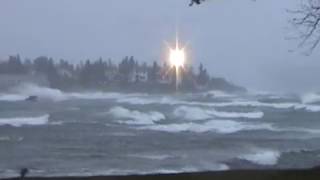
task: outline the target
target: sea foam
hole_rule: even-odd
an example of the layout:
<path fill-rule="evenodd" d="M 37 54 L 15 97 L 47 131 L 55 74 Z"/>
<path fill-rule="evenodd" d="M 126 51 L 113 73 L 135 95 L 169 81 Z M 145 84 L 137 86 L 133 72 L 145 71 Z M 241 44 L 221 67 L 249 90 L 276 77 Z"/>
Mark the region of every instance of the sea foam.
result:
<path fill-rule="evenodd" d="M 140 105 L 159 104 L 170 105 L 191 106 L 195 106 L 214 107 L 212 108 L 219 107 L 221 108 L 226 107 L 258 107 L 278 109 L 286 109 L 305 110 L 311 112 L 320 112 L 320 105 L 313 105 L 302 103 L 289 102 L 273 103 L 268 103 L 256 101 L 246 100 L 234 100 L 230 102 L 211 102 L 189 101 L 176 99 L 172 97 L 129 97 L 127 98 L 121 98 L 117 99 L 117 103 L 122 103 L 134 105 Z M 263 116 L 263 112 L 257 111 L 259 112 L 243 113 L 238 113 L 236 112 L 232 113 L 228 112 L 228 114 L 216 112 L 215 115 L 218 117 L 222 117 L 231 118 L 239 116 L 245 118 L 260 118 Z"/>
<path fill-rule="evenodd" d="M 196 107 L 180 106 L 174 109 L 176 110 L 173 111 L 173 115 L 178 118 L 180 118 L 184 120 L 203 120 L 208 119 L 212 117 L 208 112 L 208 111 L 202 108 Z"/>
<path fill-rule="evenodd" d="M 126 108 L 119 106 L 118 106 L 111 108 L 108 112 L 108 114 L 112 115 L 113 117 L 118 119 L 120 120 L 119 122 L 127 124 L 143 125 L 154 124 L 154 122 L 156 122 L 165 119 L 165 115 L 159 112 L 154 111 L 146 112 L 142 112 L 135 110 L 126 109 Z"/>
<path fill-rule="evenodd" d="M 27 125 L 30 126 L 36 126 L 48 124 L 49 120 L 49 115 L 47 114 L 42 116 L 36 117 L 24 117 L 6 118 L 0 118 L 0 126 L 3 125 L 8 125 L 16 127 L 19 127 Z"/>
<path fill-rule="evenodd" d="M 250 112 L 228 112 L 218 111 L 212 108 L 205 108 L 186 106 L 178 106 L 173 112 L 174 116 L 187 120 L 202 120 L 209 119 L 213 117 L 225 118 L 229 118 L 234 119 L 239 118 L 258 119 L 263 117 L 264 113 L 260 111 Z"/>
<path fill-rule="evenodd" d="M 280 158 L 281 154 L 280 152 L 272 150 L 259 150 L 250 154 L 248 154 L 242 155 L 237 158 L 241 159 L 246 160 L 259 165 L 264 165 L 268 166 L 275 165 L 278 163 L 278 159 Z"/>
<path fill-rule="evenodd" d="M 302 102 L 305 103 L 310 103 L 308 104 L 312 103 L 315 103 L 320 102 L 320 94 L 314 93 L 308 93 L 304 95 L 301 97 Z"/>
<path fill-rule="evenodd" d="M 46 87 L 44 87 L 32 84 L 21 84 L 21 85 L 14 87 L 11 91 L 17 94 L 18 95 L 23 96 L 26 98 L 32 95 L 37 96 L 42 99 L 57 101 L 59 101 L 66 100 L 67 98 L 66 94 L 61 91 L 60 90 Z"/>
<path fill-rule="evenodd" d="M 21 101 L 26 99 L 27 97 L 23 95 L 15 94 L 0 94 L 0 101 L 11 101 L 9 102 L 14 101 Z"/>
<path fill-rule="evenodd" d="M 221 134 L 226 134 L 235 133 L 240 131 L 253 130 L 273 130 L 273 128 L 271 124 L 265 123 L 258 123 L 260 124 L 252 123 L 246 123 L 229 120 L 211 120 L 205 123 L 195 123 L 191 122 L 187 123 L 179 123 L 181 124 L 176 123 L 170 124 L 159 124 L 147 126 L 139 127 L 141 129 L 153 130 L 158 131 L 162 131 L 174 133 L 183 132 L 193 132 L 198 133 L 213 132 Z"/>
<path fill-rule="evenodd" d="M 226 98 L 236 97 L 236 95 L 234 94 L 230 94 L 223 91 L 216 90 L 212 90 L 207 92 L 203 94 L 207 96 L 217 97 Z"/>
<path fill-rule="evenodd" d="M 262 118 L 264 115 L 264 113 L 260 111 L 252 112 L 222 112 L 213 110 L 213 111 L 209 112 L 212 114 L 217 117 L 228 118 L 240 118 L 257 119 Z"/>
<path fill-rule="evenodd" d="M 64 92 L 58 89 L 51 88 L 37 85 L 35 84 L 25 83 L 17 86 L 13 88 L 6 94 L 0 94 L 0 100 L 7 101 L 19 101 L 23 100 L 32 95 L 34 96 L 38 96 L 40 100 L 63 101 L 73 99 L 83 99 L 87 100 L 104 99 L 121 99 L 131 97 L 142 97 L 147 95 L 143 94 L 135 93 L 125 94 L 114 92 L 101 92 L 97 91 L 87 92 Z"/>

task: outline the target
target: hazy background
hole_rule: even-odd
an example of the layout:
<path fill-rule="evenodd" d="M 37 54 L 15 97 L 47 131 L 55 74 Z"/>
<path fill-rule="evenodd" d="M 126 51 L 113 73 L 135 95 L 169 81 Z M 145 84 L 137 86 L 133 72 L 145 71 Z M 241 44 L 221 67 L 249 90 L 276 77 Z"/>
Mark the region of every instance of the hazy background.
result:
<path fill-rule="evenodd" d="M 172 42 L 178 28 L 181 41 L 188 44 L 189 59 L 195 64 L 203 62 L 212 75 L 222 76 L 234 82 L 252 89 L 271 91 L 318 91 L 320 87 L 320 55 L 318 47 L 311 56 L 304 56 L 302 50 L 296 48 L 298 41 L 286 40 L 294 31 L 287 22 L 290 16 L 285 10 L 298 7 L 299 0 L 260 0 L 256 2 L 249 0 L 212 0 L 197 7 L 188 7 L 189 0 L 34 0 L 0 0 L 0 59 L 5 59 L 8 55 L 19 54 L 23 57 L 34 58 L 41 55 L 46 55 L 57 59 L 62 58 L 75 62 L 89 58 L 94 59 L 100 57 L 118 60 L 127 55 L 132 55 L 141 61 L 150 62 L 154 60 L 163 61 L 166 56 L 166 46 L 165 41 Z"/>

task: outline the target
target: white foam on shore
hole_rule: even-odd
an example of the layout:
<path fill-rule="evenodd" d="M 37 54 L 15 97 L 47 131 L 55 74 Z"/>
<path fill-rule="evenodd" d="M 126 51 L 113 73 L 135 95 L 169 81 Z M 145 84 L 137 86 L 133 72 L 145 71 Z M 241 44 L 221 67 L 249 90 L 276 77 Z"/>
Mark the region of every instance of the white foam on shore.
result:
<path fill-rule="evenodd" d="M 260 124 L 252 123 L 246 123 L 229 120 L 212 120 L 205 123 L 196 123 L 188 122 L 190 123 L 172 124 L 161 124 L 139 127 L 139 129 L 153 130 L 157 131 L 161 131 L 174 133 L 183 132 L 193 132 L 198 133 L 213 132 L 221 134 L 228 134 L 235 133 L 240 131 L 253 130 L 274 130 L 271 124 L 265 123 L 258 123 Z"/>
<path fill-rule="evenodd" d="M 15 177 L 19 176 L 19 172 L 16 170 L 10 169 L 6 169 L 8 170 L 2 170 L 2 173 L 0 170 L 0 177 L 3 178 L 17 178 Z"/>
<path fill-rule="evenodd" d="M 79 169 L 74 172 L 69 172 L 65 172 L 64 170 L 58 169 L 54 172 L 50 170 L 38 170 L 30 169 L 30 176 L 43 177 L 80 177 L 103 176 L 113 176 L 134 175 L 132 174 L 138 175 L 142 175 L 165 174 L 188 173 L 207 171 L 226 171 L 231 169 L 225 164 L 219 163 L 211 163 L 209 167 L 203 168 L 187 165 L 189 166 L 184 166 L 173 168 L 146 168 L 148 169 L 142 168 L 136 168 L 128 169 L 122 168 L 124 169 L 118 168 L 109 168 L 106 170 L 102 168 L 97 168 L 91 169 L 83 168 Z M 6 170 L 0 171 L 0 176 L 6 178 L 13 178 L 19 176 L 19 171 L 15 169 L 10 169 Z"/>
<path fill-rule="evenodd" d="M 211 163 L 210 167 L 208 167 L 205 169 L 200 168 L 198 167 L 190 166 L 186 166 L 178 168 L 164 169 L 166 168 L 161 169 L 147 170 L 148 171 L 142 170 L 129 170 L 113 169 L 106 171 L 98 173 L 98 175 L 131 175 L 133 174 L 138 175 L 142 175 L 161 174 L 167 174 L 186 173 L 190 173 L 204 171 L 226 171 L 231 169 L 225 164 L 219 163 Z M 97 175 L 97 173 L 94 174 Z"/>
<path fill-rule="evenodd" d="M 281 157 L 281 153 L 277 151 L 271 150 L 258 150 L 258 151 L 248 154 L 242 155 L 238 157 L 239 159 L 246 160 L 259 165 L 263 165 L 270 166 L 275 165 L 278 163 L 278 159 Z"/>
<path fill-rule="evenodd" d="M 38 126 L 48 124 L 49 120 L 49 115 L 47 114 L 42 116 L 36 117 L 24 117 L 6 118 L 0 118 L 0 126 L 3 125 L 11 125 L 9 126 L 19 127 L 27 125 L 30 126 Z"/>
<path fill-rule="evenodd" d="M 170 174 L 185 173 L 189 173 L 205 171 L 225 171 L 231 169 L 225 164 L 217 163 L 215 164 L 211 164 L 211 166 L 205 169 L 198 168 L 193 166 L 186 166 L 174 168 L 167 169 L 165 168 L 159 168 L 148 170 L 138 169 L 118 169 L 114 168 L 114 169 L 110 168 L 107 170 L 96 170 L 94 171 L 90 170 L 86 170 L 83 172 L 68 173 L 67 175 L 63 174 L 59 174 L 54 176 L 65 176 L 69 177 L 80 176 L 87 176 L 85 177 L 92 176 L 114 176 L 133 175 L 131 174 L 138 175 L 144 175 L 165 174 Z"/>
<path fill-rule="evenodd" d="M 214 117 L 234 119 L 239 118 L 258 119 L 263 117 L 264 113 L 260 111 L 252 112 L 228 112 L 216 111 L 216 110 L 212 108 L 208 109 L 209 108 L 192 107 L 188 106 L 178 106 L 173 112 L 174 116 L 180 118 L 187 120 L 205 120 Z"/>
<path fill-rule="evenodd" d="M 134 110 L 127 109 L 123 107 L 119 106 L 117 106 L 110 109 L 107 114 L 109 114 L 118 119 L 121 123 L 137 125 L 144 125 L 155 124 L 153 123 L 164 119 L 165 119 L 165 115 L 159 112 L 154 111 L 146 112 L 142 112 Z"/>
<path fill-rule="evenodd" d="M 225 164 L 211 164 L 210 167 L 206 167 L 205 169 L 201 168 L 191 167 L 186 167 L 182 168 L 179 170 L 164 169 L 160 169 L 155 171 L 143 173 L 144 174 L 163 174 L 167 174 L 184 173 L 190 173 L 204 171 L 225 171 L 230 170 L 229 166 L 228 166 Z"/>

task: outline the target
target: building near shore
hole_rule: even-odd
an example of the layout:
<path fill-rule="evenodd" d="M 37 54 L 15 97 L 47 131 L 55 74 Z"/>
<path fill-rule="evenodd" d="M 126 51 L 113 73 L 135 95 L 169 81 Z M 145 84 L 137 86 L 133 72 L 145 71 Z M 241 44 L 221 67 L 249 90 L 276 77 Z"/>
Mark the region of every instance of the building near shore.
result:
<path fill-rule="evenodd" d="M 147 72 L 139 71 L 133 71 L 133 72 L 129 74 L 129 78 L 128 78 L 130 83 L 135 83 L 140 82 L 144 83 L 148 81 L 148 74 Z"/>

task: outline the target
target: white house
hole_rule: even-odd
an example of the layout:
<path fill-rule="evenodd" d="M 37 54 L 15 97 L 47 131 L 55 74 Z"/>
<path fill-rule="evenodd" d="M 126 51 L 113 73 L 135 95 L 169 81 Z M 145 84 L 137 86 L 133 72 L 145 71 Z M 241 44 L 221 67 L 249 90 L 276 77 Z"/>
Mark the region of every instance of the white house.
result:
<path fill-rule="evenodd" d="M 142 72 L 136 71 L 132 71 L 134 72 L 130 73 L 129 78 L 129 82 L 133 83 L 140 82 L 147 82 L 148 80 L 148 73 L 146 72 L 140 71 Z"/>

